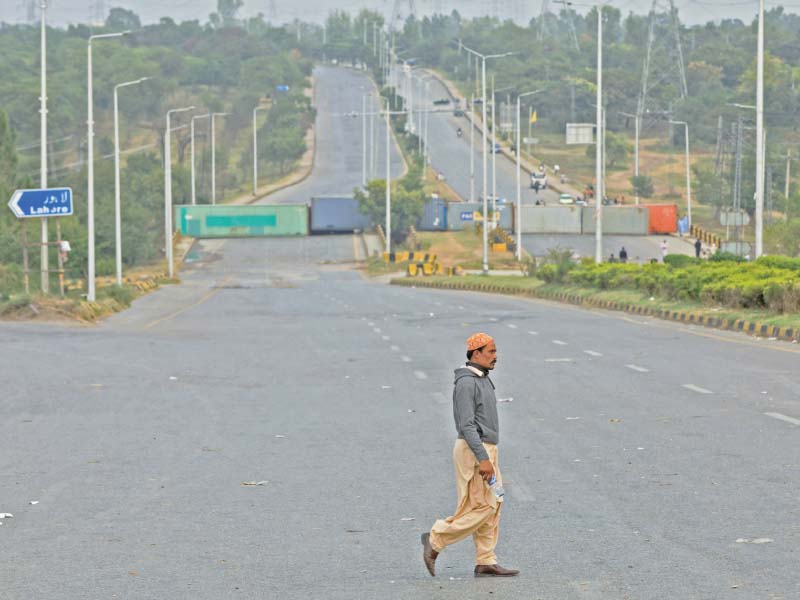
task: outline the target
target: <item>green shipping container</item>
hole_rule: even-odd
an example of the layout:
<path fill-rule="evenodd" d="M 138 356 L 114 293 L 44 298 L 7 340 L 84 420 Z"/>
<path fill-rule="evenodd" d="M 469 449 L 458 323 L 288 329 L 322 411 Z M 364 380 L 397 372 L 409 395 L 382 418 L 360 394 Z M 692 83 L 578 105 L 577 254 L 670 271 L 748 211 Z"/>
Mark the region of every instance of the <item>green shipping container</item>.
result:
<path fill-rule="evenodd" d="M 198 238 L 264 237 L 269 236 L 305 236 L 309 235 L 308 216 L 308 209 L 307 205 L 291 204 L 283 205 L 253 205 L 241 206 L 219 205 L 180 205 L 175 207 L 175 222 L 183 235 Z"/>

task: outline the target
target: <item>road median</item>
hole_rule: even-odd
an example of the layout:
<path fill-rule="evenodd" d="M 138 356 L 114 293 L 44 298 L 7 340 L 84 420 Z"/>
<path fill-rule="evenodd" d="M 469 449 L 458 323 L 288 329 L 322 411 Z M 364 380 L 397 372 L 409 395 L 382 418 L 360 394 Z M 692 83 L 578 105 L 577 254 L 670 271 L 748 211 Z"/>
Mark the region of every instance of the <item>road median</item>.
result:
<path fill-rule="evenodd" d="M 643 295 L 629 292 L 623 293 L 608 292 L 591 289 L 548 284 L 535 278 L 514 276 L 490 277 L 478 275 L 460 277 L 396 278 L 389 282 L 394 285 L 489 293 L 528 297 L 565 303 L 583 307 L 618 311 L 721 330 L 736 331 L 760 338 L 767 338 L 796 343 L 800 340 L 800 315 L 771 315 L 758 311 L 733 311 L 722 308 L 656 300 Z"/>

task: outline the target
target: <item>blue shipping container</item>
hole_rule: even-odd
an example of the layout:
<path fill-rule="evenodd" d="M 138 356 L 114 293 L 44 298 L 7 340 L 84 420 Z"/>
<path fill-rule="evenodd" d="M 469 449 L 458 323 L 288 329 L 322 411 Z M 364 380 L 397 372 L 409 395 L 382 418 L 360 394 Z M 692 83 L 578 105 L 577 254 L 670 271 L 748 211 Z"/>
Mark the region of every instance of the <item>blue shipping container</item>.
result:
<path fill-rule="evenodd" d="M 425 203 L 423 216 L 418 227 L 422 231 L 445 231 L 447 228 L 447 202 L 437 198 L 432 198 Z"/>
<path fill-rule="evenodd" d="M 368 216 L 360 212 L 358 202 L 354 197 L 313 197 L 311 201 L 310 227 L 311 233 L 351 233 L 355 231 L 361 231 L 371 228 L 371 223 Z"/>

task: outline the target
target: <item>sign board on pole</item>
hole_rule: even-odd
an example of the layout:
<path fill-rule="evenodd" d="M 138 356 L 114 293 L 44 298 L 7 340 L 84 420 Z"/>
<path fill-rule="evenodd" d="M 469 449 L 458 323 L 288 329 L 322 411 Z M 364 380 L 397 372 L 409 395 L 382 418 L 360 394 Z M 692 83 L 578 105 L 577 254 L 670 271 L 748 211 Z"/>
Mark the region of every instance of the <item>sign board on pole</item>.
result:
<path fill-rule="evenodd" d="M 724 210 L 720 212 L 719 218 L 721 226 L 731 226 L 736 227 L 749 225 L 750 221 L 750 216 L 746 211 L 742 210 L 739 211 L 731 210 L 726 211 Z"/>
<path fill-rule="evenodd" d="M 464 211 L 466 212 L 461 212 L 461 220 L 464 221 L 472 221 L 473 219 L 473 213 L 470 211 Z"/>
<path fill-rule="evenodd" d="M 531 137 L 523 137 L 523 143 L 528 144 L 534 144 L 534 145 L 539 143 L 539 138 Z"/>
<path fill-rule="evenodd" d="M 276 85 L 276 91 L 281 92 L 288 92 L 290 88 L 288 85 L 283 84 L 281 85 Z"/>
<path fill-rule="evenodd" d="M 583 144 L 585 145 L 594 144 L 594 133 L 595 125 L 591 123 L 566 123 L 566 145 L 578 145 Z"/>
<path fill-rule="evenodd" d="M 8 205 L 17 218 L 37 218 L 67 216 L 73 215 L 72 191 L 70 188 L 54 188 L 52 189 L 30 189 L 16 190 L 9 201 Z"/>

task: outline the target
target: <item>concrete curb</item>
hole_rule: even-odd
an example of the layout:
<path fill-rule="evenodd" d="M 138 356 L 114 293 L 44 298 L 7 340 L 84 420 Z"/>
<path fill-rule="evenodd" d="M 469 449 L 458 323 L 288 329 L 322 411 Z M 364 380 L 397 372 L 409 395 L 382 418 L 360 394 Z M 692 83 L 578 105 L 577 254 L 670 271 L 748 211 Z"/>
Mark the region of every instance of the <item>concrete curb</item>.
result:
<path fill-rule="evenodd" d="M 577 305 L 625 312 L 642 316 L 648 316 L 665 320 L 697 325 L 715 329 L 740 332 L 761 337 L 767 337 L 790 342 L 800 342 L 800 329 L 788 327 L 771 326 L 754 321 L 722 319 L 695 312 L 677 311 L 646 307 L 592 298 L 586 298 L 576 294 L 542 292 L 535 289 L 524 290 L 511 286 L 488 283 L 475 283 L 460 281 L 457 278 L 443 282 L 413 278 L 391 279 L 391 285 L 484 292 L 527 296 Z"/>

